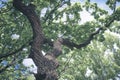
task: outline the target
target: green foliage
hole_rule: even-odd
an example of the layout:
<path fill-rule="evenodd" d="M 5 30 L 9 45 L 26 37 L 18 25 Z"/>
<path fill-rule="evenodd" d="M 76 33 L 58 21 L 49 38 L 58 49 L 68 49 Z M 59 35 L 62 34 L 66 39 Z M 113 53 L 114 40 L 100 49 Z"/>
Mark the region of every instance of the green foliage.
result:
<path fill-rule="evenodd" d="M 95 19 L 99 19 L 102 15 L 106 15 L 108 12 L 107 11 L 100 8 L 99 7 L 97 4 L 98 3 L 91 3 L 88 1 L 87 0 L 83 6 L 87 11 L 91 13 L 91 15 L 93 15 Z"/>
<path fill-rule="evenodd" d="M 116 48 L 114 48 L 112 43 L 116 42 L 120 43 L 117 41 L 120 39 L 116 38 L 113 38 L 112 42 L 111 40 L 112 35 L 111 35 L 108 33 L 103 34 L 105 35 L 105 41 L 101 42 L 97 41 L 93 41 L 88 47 L 81 50 L 75 49 L 77 50 L 71 51 L 69 52 L 71 53 L 64 55 L 67 57 L 63 57 L 63 55 L 60 59 L 64 62 L 67 62 L 68 60 L 68 64 L 66 68 L 65 67 L 65 72 L 61 72 L 62 76 L 60 80 L 63 80 L 67 78 L 67 79 L 76 80 L 82 80 L 80 79 L 85 80 L 106 80 L 114 78 L 117 74 L 115 73 L 119 73 L 120 68 L 119 65 L 120 57 L 119 59 L 120 54 L 119 53 L 119 49 L 117 50 L 114 49 Z M 89 68 L 92 72 L 89 77 L 85 77 L 87 68 Z M 66 78 L 66 75 L 70 75 L 68 76 Z M 109 48 L 111 50 L 109 51 L 108 50 Z M 62 65 L 60 68 L 62 67 L 64 68 Z M 107 53 L 106 51 L 107 51 L 109 52 Z M 115 58 L 115 63 L 114 61 Z M 110 40 L 111 42 L 109 42 Z M 115 50 L 115 52 L 113 51 Z M 75 78 L 72 78 L 73 77 Z"/>
<path fill-rule="evenodd" d="M 120 17 L 120 8 L 118 7 L 115 12 L 114 11 L 112 15 L 109 15 L 108 11 L 104 10 L 99 7 L 97 3 L 91 3 L 90 0 L 87 0 L 83 3 L 71 3 L 70 0 L 24 0 L 24 4 L 29 5 L 30 2 L 36 6 L 36 11 L 37 15 L 41 14 L 42 9 L 46 8 L 46 12 L 45 12 L 43 17 L 40 16 L 41 23 L 45 36 L 50 39 L 53 40 L 57 39 L 60 34 L 63 38 L 67 38 L 74 42 L 78 44 L 83 42 L 88 39 L 91 33 L 96 31 L 98 28 L 102 27 L 104 28 L 103 32 L 101 32 L 95 36 L 94 35 L 94 39 L 88 46 L 81 49 L 77 49 L 75 48 L 72 50 L 65 46 L 63 46 L 63 53 L 58 59 L 60 63 L 60 65 L 57 71 L 58 71 L 59 75 L 59 80 L 105 80 L 114 79 L 120 72 L 120 40 L 119 42 L 120 36 L 120 21 L 119 23 Z M 31 26 L 29 22 L 25 16 L 14 8 L 13 8 L 12 4 L 12 0 L 8 0 L 10 1 L 4 3 L 3 2 L 4 6 L 0 8 L 0 55 L 1 55 L 13 52 L 17 49 L 19 49 L 23 44 L 27 44 L 28 42 L 32 37 L 32 31 Z M 22 64 L 22 60 L 30 53 L 30 46 L 26 45 L 22 50 L 18 52 L 14 55 L 10 56 L 9 57 L 0 59 L 1 64 L 0 65 L 0 70 L 6 66 L 8 64 L 12 63 L 12 61 L 15 61 L 13 65 L 5 70 L 0 76 L 0 80 L 18 80 L 16 79 L 25 80 L 32 80 L 34 76 L 28 77 L 30 74 Z M 84 9 L 90 13 L 95 18 L 93 21 L 87 22 L 83 24 L 80 24 L 81 19 L 80 14 Z M 106 3 L 113 11 L 114 7 L 115 0 L 110 0 L 108 0 Z M 105 24 L 106 24 L 112 20 L 112 19 L 116 20 L 110 26 L 106 28 Z M 43 50 L 47 51 L 52 48 L 48 45 L 44 45 Z M 14 34 L 19 35 L 19 39 L 13 39 L 12 36 Z M 86 73 L 88 68 L 91 72 L 88 76 Z M 2 62 L 7 62 L 6 64 Z M 117 1 L 119 2 L 120 0 L 116 0 Z"/>
<path fill-rule="evenodd" d="M 118 21 L 120 20 L 120 8 L 119 6 L 114 14 L 115 19 Z"/>
<path fill-rule="evenodd" d="M 116 5 L 116 0 L 107 0 L 106 4 L 110 7 L 110 9 L 114 10 L 115 5 L 114 7 L 115 3 Z"/>

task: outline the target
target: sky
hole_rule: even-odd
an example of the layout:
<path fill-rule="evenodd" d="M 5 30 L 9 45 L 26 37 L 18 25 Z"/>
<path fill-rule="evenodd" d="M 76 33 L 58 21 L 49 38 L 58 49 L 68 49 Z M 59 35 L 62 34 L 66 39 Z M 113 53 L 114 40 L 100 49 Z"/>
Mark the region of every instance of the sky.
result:
<path fill-rule="evenodd" d="M 80 24 L 84 24 L 85 22 L 94 20 L 94 17 L 90 15 L 91 14 L 86 11 L 86 10 L 82 10 L 84 11 L 80 12 L 81 19 Z M 93 3 L 98 3 L 98 7 L 99 5 L 100 7 L 109 11 L 111 10 L 108 8 L 109 7 L 105 5 L 105 1 L 107 0 L 89 0 Z M 81 3 L 85 1 L 86 0 L 70 0 L 74 3 L 77 2 L 81 2 Z"/>
<path fill-rule="evenodd" d="M 2 4 L 2 2 L 6 2 L 8 0 L 0 0 L 0 9 L 3 5 Z"/>
<path fill-rule="evenodd" d="M 85 10 L 84 9 L 81 13 L 80 11 L 81 22 L 80 20 L 79 24 L 84 24 L 85 22 L 94 20 L 94 17 L 90 15 L 90 13 Z M 95 2 L 99 3 L 98 4 L 101 8 L 105 8 L 108 9 L 108 8 L 105 4 L 105 0 L 104 1 L 102 0 L 92 0 L 90 1 L 94 3 Z M 85 0 L 71 0 L 72 5 L 73 4 L 77 2 L 83 3 Z M 63 22 L 66 21 L 66 18 L 64 13 L 64 17 L 62 19 Z M 60 21 L 55 21 L 58 22 Z M 61 7 L 61 9 L 62 9 L 62 8 Z"/>
<path fill-rule="evenodd" d="M 80 24 L 84 24 L 85 22 L 94 20 L 94 17 L 90 15 L 90 13 L 85 10 L 81 11 L 83 12 L 80 12 L 81 19 Z M 108 6 L 106 5 L 106 1 L 108 0 L 89 0 L 93 3 L 97 3 L 99 7 L 108 11 L 110 15 L 112 12 Z M 86 0 L 71 0 L 72 5 L 73 4 L 77 2 L 80 2 L 81 4 Z M 43 18 L 46 11 L 45 7 L 41 12 L 42 12 L 41 14 L 41 18 L 42 16 Z M 64 17 L 61 19 L 64 23 L 66 20 L 66 14 L 64 14 Z M 61 10 L 67 6 L 65 6 L 59 9 L 60 10 Z M 119 6 L 120 4 L 120 3 L 118 4 L 116 5 Z M 56 21 L 54 22 L 58 22 L 60 21 Z"/>
<path fill-rule="evenodd" d="M 85 23 L 85 22 L 94 20 L 94 17 L 90 15 L 87 11 L 83 10 L 81 13 L 81 24 Z M 106 10 L 111 14 L 112 12 L 108 6 L 107 6 L 105 2 L 108 0 L 89 0 L 93 3 L 97 3 L 99 7 Z M 73 4 L 74 3 L 77 2 L 81 2 L 81 3 L 85 1 L 86 0 L 71 0 Z M 120 6 L 120 3 L 117 3 L 117 7 Z"/>

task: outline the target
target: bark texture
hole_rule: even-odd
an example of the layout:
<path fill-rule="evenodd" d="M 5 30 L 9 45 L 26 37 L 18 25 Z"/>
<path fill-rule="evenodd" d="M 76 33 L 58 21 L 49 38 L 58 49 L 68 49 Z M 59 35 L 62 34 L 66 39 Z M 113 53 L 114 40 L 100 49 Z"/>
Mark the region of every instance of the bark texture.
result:
<path fill-rule="evenodd" d="M 60 55 L 61 51 L 61 40 L 59 39 L 54 42 L 53 50 L 49 52 L 48 53 L 47 55 L 43 56 L 41 52 L 41 48 L 44 42 L 44 35 L 42 31 L 42 27 L 41 26 L 39 17 L 37 16 L 34 10 L 34 6 L 31 4 L 27 6 L 23 3 L 22 4 L 22 0 L 13 0 L 13 6 L 25 15 L 28 19 L 31 24 L 33 32 L 33 40 L 31 44 L 31 52 L 29 56 L 31 58 L 32 58 L 38 68 L 37 74 L 34 74 L 36 78 L 36 80 L 58 80 L 58 76 L 56 72 L 56 69 L 58 66 L 59 65 L 56 59 L 56 57 L 58 57 Z"/>

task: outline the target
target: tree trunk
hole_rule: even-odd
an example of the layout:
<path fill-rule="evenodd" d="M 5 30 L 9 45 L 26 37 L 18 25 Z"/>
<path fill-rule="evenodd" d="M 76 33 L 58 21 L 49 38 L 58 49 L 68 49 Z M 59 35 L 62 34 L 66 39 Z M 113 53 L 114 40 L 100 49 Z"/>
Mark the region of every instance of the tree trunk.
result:
<path fill-rule="evenodd" d="M 34 74 L 34 75 L 36 79 L 37 80 L 58 80 L 58 76 L 56 70 L 56 69 L 58 66 L 59 65 L 56 59 L 54 58 L 58 57 L 61 52 L 61 40 L 57 40 L 54 44 L 54 47 L 52 51 L 51 52 L 47 52 L 49 53 L 45 56 L 43 56 L 41 52 L 41 48 L 43 44 L 44 40 L 44 35 L 42 31 L 42 27 L 41 26 L 39 17 L 37 16 L 34 10 L 33 4 L 32 6 L 31 4 L 27 6 L 23 3 L 22 4 L 22 0 L 13 0 L 13 6 L 25 15 L 28 19 L 31 24 L 33 32 L 33 42 L 31 44 L 31 51 L 29 57 L 32 58 L 38 68 L 37 73 L 38 74 Z M 60 44 L 60 48 L 59 46 Z"/>

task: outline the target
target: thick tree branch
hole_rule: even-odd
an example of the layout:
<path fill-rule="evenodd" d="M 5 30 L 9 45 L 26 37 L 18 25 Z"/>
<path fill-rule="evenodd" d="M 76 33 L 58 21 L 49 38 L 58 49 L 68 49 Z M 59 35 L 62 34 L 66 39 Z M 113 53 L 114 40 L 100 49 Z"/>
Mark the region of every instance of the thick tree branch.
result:
<path fill-rule="evenodd" d="M 61 56 L 62 50 L 61 48 L 62 44 L 62 38 L 58 38 L 55 42 L 54 40 L 53 46 L 53 50 L 48 52 L 45 56 L 49 56 L 48 55 L 52 57 L 53 58 L 57 58 L 60 54 Z"/>
<path fill-rule="evenodd" d="M 72 49 L 75 47 L 75 48 L 79 49 L 88 45 L 89 43 L 90 45 L 90 43 L 94 38 L 95 35 L 99 34 L 100 31 L 104 30 L 101 26 L 99 29 L 91 34 L 90 34 L 89 38 L 80 44 L 77 44 L 73 42 L 68 39 L 62 39 L 62 45 L 64 45 Z M 105 27 L 109 27 L 110 26 L 113 21 L 114 23 L 114 18 L 110 19 L 105 25 Z M 43 42 L 46 43 L 47 43 L 51 46 L 54 46 L 52 44 L 54 43 L 50 40 L 47 39 Z"/>
<path fill-rule="evenodd" d="M 36 37 L 44 37 L 43 33 L 42 32 L 42 27 L 41 26 L 39 17 L 36 15 L 33 5 L 31 4 L 27 6 L 21 2 L 23 1 L 21 0 L 13 0 L 13 6 L 20 11 L 26 16 L 27 16 L 27 17 L 30 22 L 32 26 L 33 31 L 33 35 L 34 39 Z M 40 40 L 43 41 L 43 40 L 44 39 Z M 39 47 L 40 47 L 40 46 L 39 45 Z"/>
<path fill-rule="evenodd" d="M 69 39 L 63 39 L 63 43 L 61 44 L 65 45 L 70 48 L 73 49 L 74 46 L 75 48 L 79 49 L 88 45 L 89 43 L 90 45 L 91 40 L 93 40 L 95 35 L 99 33 L 103 28 L 99 28 L 98 30 L 90 35 L 89 38 L 82 43 L 81 44 L 77 44 L 68 40 Z"/>
<path fill-rule="evenodd" d="M 100 31 L 104 30 L 103 27 L 100 27 L 97 31 L 93 32 L 89 37 L 89 38 L 82 43 L 81 44 L 77 44 L 73 42 L 71 42 L 71 41 L 67 39 L 63 39 L 63 43 L 62 44 L 67 46 L 68 47 L 72 49 L 73 47 L 77 47 L 75 48 L 79 49 L 88 45 L 89 43 L 90 45 L 90 43 L 94 38 L 95 35 L 99 34 Z M 110 19 L 105 25 L 105 27 L 109 27 L 112 23 L 113 21 L 114 23 L 114 18 Z"/>
<path fill-rule="evenodd" d="M 25 6 L 27 5 L 23 4 L 21 0 L 13 0 L 13 6 L 20 11 L 26 16 L 27 16 L 28 19 L 31 24 L 33 32 L 33 41 L 31 45 L 31 51 L 29 57 L 32 58 L 38 68 L 37 73 L 36 75 L 35 73 L 36 80 L 57 80 L 57 75 L 56 70 L 57 66 L 56 65 L 56 61 L 52 60 L 49 59 L 44 56 L 43 55 L 41 52 L 41 48 L 43 44 L 44 40 L 44 36 L 42 31 L 42 27 L 41 26 L 39 17 L 37 16 L 35 12 L 33 7 L 31 5 Z"/>
<path fill-rule="evenodd" d="M 86 46 L 90 43 L 90 41 L 94 39 L 94 36 L 100 32 L 103 28 L 99 28 L 98 30 L 90 35 L 89 38 L 82 43 L 81 44 L 77 44 L 73 42 L 68 39 L 63 39 L 65 38 L 62 39 L 61 37 L 62 41 L 61 44 L 66 46 L 72 49 L 75 47 L 75 48 L 79 49 Z M 54 43 L 50 40 L 47 39 L 43 42 L 46 43 L 48 43 L 50 46 L 54 46 L 52 44 Z"/>

